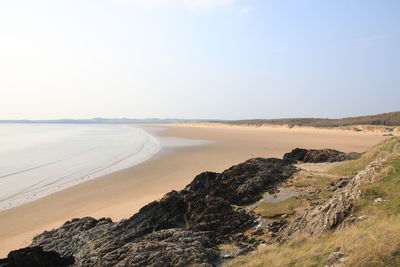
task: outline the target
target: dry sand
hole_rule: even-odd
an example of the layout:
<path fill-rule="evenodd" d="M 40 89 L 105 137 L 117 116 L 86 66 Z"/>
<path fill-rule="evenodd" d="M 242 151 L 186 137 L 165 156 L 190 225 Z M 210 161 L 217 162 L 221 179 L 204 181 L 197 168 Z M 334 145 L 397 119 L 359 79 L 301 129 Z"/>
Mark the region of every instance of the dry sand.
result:
<path fill-rule="evenodd" d="M 253 157 L 281 157 L 285 153 L 296 147 L 315 148 L 332 148 L 348 152 L 353 151 L 362 152 L 386 138 L 378 134 L 330 130 L 270 128 L 190 125 L 160 125 L 155 127 L 160 127 L 166 129 L 156 134 L 163 136 L 172 136 L 213 141 L 207 145 L 167 149 L 142 164 L 95 179 L 78 185 L 35 201 L 0 213 L 0 257 L 4 257 L 10 250 L 29 245 L 33 236 L 42 232 L 59 226 L 69 219 L 86 216 L 101 217 L 110 217 L 114 220 L 126 218 L 138 211 L 140 207 L 151 201 L 158 199 L 165 193 L 173 189 L 180 190 L 192 180 L 195 175 L 203 171 L 221 171 L 233 165 Z"/>

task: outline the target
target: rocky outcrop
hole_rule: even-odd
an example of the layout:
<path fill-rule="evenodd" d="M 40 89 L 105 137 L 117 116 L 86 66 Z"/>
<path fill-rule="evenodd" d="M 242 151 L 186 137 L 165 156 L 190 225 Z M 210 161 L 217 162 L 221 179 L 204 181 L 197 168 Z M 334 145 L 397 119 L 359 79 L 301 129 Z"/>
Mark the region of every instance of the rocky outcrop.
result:
<path fill-rule="evenodd" d="M 54 251 L 65 257 L 75 257 L 75 266 L 186 266 L 190 264 L 203 264 L 203 266 L 213 266 L 221 262 L 222 257 L 217 246 L 229 240 L 237 245 L 242 250 L 238 254 L 254 249 L 258 242 L 242 234 L 257 224 L 256 217 L 243 211 L 234 209 L 231 205 L 242 205 L 254 202 L 260 198 L 265 191 L 273 189 L 278 183 L 288 178 L 296 171 L 295 167 L 286 161 L 275 159 L 254 158 L 235 166 L 221 173 L 205 172 L 199 175 L 182 191 L 172 191 L 164 196 L 161 200 L 153 202 L 145 206 L 137 213 L 128 219 L 113 223 L 110 219 L 104 218 L 98 220 L 90 217 L 70 220 L 59 228 L 51 231 L 47 231 L 37 236 L 33 240 L 32 246 L 39 246 L 48 251 Z"/>
<path fill-rule="evenodd" d="M 380 159 L 373 162 L 363 171 L 352 178 L 343 178 L 331 183 L 329 190 L 334 194 L 326 203 L 314 205 L 292 221 L 282 218 L 261 226 L 262 218 L 237 206 L 248 205 L 262 198 L 263 192 L 274 191 L 278 185 L 294 174 L 298 169 L 291 164 L 298 161 L 309 162 L 326 162 L 346 160 L 359 157 L 359 153 L 345 153 L 330 149 L 318 150 L 296 149 L 284 155 L 284 160 L 274 159 L 254 158 L 230 168 L 221 173 L 205 172 L 196 176 L 193 181 L 182 190 L 169 192 L 161 199 L 145 206 L 130 218 L 117 222 L 107 218 L 96 219 L 88 217 L 67 221 L 60 228 L 45 232 L 35 237 L 31 247 L 11 252 L 7 258 L 0 260 L 0 267 L 11 266 L 141 266 L 165 267 L 197 265 L 207 267 L 220 265 L 225 260 L 255 249 L 261 242 L 261 236 L 267 232 L 268 242 L 284 242 L 298 236 L 307 235 L 318 235 L 325 231 L 339 229 L 360 220 L 351 216 L 353 209 L 353 200 L 360 197 L 362 184 L 373 182 L 374 173 L 382 166 L 384 160 Z M 236 251 L 227 253 L 219 250 L 218 246 L 228 242 L 234 243 Z M 340 261 L 334 260 L 332 255 L 332 266 Z"/>
<path fill-rule="evenodd" d="M 199 174 L 186 188 L 186 190 L 194 191 L 199 195 L 203 196 L 207 194 L 213 196 L 217 196 L 226 200 L 231 204 L 238 205 L 243 205 L 250 204 L 260 199 L 262 194 L 279 183 L 291 176 L 296 170 L 296 168 L 287 162 L 273 158 L 266 159 L 262 158 L 254 158 L 228 169 L 219 175 L 213 174 L 216 175 L 214 179 L 210 173 Z"/>
<path fill-rule="evenodd" d="M 59 253 L 52 251 L 48 252 L 43 250 L 43 248 L 37 246 L 35 247 L 30 247 L 17 250 L 13 251 L 9 253 L 7 258 L 0 260 L 0 267 L 46 267 L 50 266 L 55 267 L 60 267 L 69 266 L 74 263 L 74 258 L 71 256 L 65 257 L 61 257 Z"/>
<path fill-rule="evenodd" d="M 353 152 L 347 153 L 331 149 L 325 149 L 319 150 L 309 149 L 295 148 L 291 152 L 284 154 L 283 159 L 289 162 L 295 163 L 299 161 L 306 163 L 312 163 L 331 162 L 335 162 L 358 159 L 362 155 L 361 153 Z"/>
<path fill-rule="evenodd" d="M 326 202 L 318 205 L 308 210 L 298 217 L 291 223 L 281 231 L 277 239 L 280 242 L 284 242 L 292 238 L 306 235 L 318 235 L 328 230 L 333 230 L 343 228 L 355 222 L 358 219 L 348 215 L 350 215 L 353 210 L 354 204 L 354 200 L 361 196 L 361 189 L 362 185 L 374 182 L 374 175 L 382 166 L 385 159 L 377 159 L 369 164 L 364 170 L 359 172 L 356 176 L 349 180 L 345 186 L 338 189 L 330 199 Z"/>

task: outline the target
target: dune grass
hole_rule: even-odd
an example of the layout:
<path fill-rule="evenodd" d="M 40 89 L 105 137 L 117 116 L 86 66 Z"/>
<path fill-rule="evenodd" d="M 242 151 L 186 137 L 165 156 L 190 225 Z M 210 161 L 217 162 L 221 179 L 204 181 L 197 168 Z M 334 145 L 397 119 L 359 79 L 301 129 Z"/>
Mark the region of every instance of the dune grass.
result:
<path fill-rule="evenodd" d="M 273 203 L 267 202 L 261 202 L 255 210 L 255 212 L 265 217 L 270 217 L 270 218 L 279 216 L 285 214 L 291 214 L 293 213 L 295 208 L 299 207 L 301 205 L 301 201 L 299 199 L 292 197 L 294 198 L 290 198 L 283 201 Z"/>
<path fill-rule="evenodd" d="M 345 230 L 335 232 L 326 234 L 317 238 L 299 239 L 293 240 L 286 244 L 281 246 L 274 245 L 262 247 L 255 252 L 247 256 L 239 258 L 234 261 L 227 264 L 226 267 L 249 267 L 286 266 L 323 266 L 327 263 L 329 254 L 340 249 L 341 252 L 348 254 L 345 266 L 400 266 L 400 240 L 399 236 L 400 230 L 399 216 L 391 216 L 383 219 L 378 217 L 371 218 Z"/>
<path fill-rule="evenodd" d="M 370 162 L 379 157 L 387 158 L 384 168 L 379 172 L 377 182 L 364 186 L 362 196 L 356 203 L 356 215 L 367 215 L 368 218 L 346 229 L 333 232 L 328 232 L 318 237 L 295 239 L 281 246 L 275 245 L 265 246 L 250 254 L 239 258 L 227 264 L 228 267 L 273 266 L 323 266 L 327 263 L 329 254 L 339 250 L 348 255 L 343 266 L 400 266 L 400 137 L 394 137 L 374 147 L 358 160 L 341 164 L 332 169 L 331 173 L 350 175 L 363 168 Z M 375 202 L 378 197 L 388 201 Z"/>
<path fill-rule="evenodd" d="M 332 168 L 329 172 L 333 174 L 348 176 L 355 175 L 359 171 L 363 169 L 371 162 L 375 159 L 379 157 L 383 157 L 387 158 L 389 162 L 395 159 L 400 158 L 400 137 L 393 137 L 375 146 L 368 151 L 357 160 L 345 162 L 336 166 Z"/>

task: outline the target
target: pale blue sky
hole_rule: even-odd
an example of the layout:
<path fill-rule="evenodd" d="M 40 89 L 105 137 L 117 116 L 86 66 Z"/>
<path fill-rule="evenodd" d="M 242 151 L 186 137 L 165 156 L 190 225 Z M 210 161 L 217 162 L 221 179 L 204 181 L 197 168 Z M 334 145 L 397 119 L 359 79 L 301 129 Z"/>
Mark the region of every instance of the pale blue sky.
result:
<path fill-rule="evenodd" d="M 207 118 L 228 119 L 297 117 L 338 117 L 379 113 L 400 110 L 400 0 L 390 0 L 212 0 L 13 0 L 0 2 L 0 119 L 37 119 L 115 117 L 143 118 L 148 117 Z"/>

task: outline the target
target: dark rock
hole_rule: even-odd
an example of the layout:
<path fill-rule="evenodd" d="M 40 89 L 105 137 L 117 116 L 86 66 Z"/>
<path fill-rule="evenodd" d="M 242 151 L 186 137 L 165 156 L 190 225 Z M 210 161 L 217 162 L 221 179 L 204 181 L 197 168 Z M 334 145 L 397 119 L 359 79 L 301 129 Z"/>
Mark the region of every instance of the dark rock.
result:
<path fill-rule="evenodd" d="M 273 233 L 276 233 L 280 231 L 283 227 L 287 225 L 287 221 L 285 220 L 281 220 L 277 221 L 274 221 L 269 224 L 268 225 L 268 230 Z"/>
<path fill-rule="evenodd" d="M 330 183 L 331 188 L 328 190 L 332 191 L 335 191 L 346 186 L 350 180 L 350 178 L 341 178 L 337 180 Z"/>
<path fill-rule="evenodd" d="M 284 154 L 283 160 L 294 163 L 298 162 L 311 163 L 334 162 L 349 160 L 353 160 L 357 159 L 363 154 L 354 152 L 347 153 L 331 149 L 323 149 L 319 150 L 309 149 L 295 148 L 291 152 Z"/>
<path fill-rule="evenodd" d="M 240 254 L 253 250 L 258 245 L 259 241 L 241 234 L 256 225 L 256 218 L 242 210 L 234 210 L 231 205 L 241 205 L 251 203 L 261 198 L 262 194 L 268 190 L 273 190 L 278 183 L 290 177 L 297 169 L 288 162 L 278 159 L 272 159 L 254 158 L 232 167 L 220 174 L 212 172 L 205 172 L 200 174 L 182 191 L 172 191 L 164 196 L 160 201 L 153 202 L 145 206 L 137 213 L 128 219 L 115 223 L 105 218 L 98 220 L 88 217 L 69 221 L 59 228 L 51 231 L 44 232 L 33 239 L 33 245 L 38 245 L 48 250 L 58 251 L 63 256 L 74 256 L 78 266 L 186 266 L 190 264 L 216 264 L 221 261 L 222 256 L 219 252 L 218 245 L 230 240 L 234 241 L 240 249 Z"/>
<path fill-rule="evenodd" d="M 251 233 L 253 234 L 251 235 L 260 236 L 264 235 L 264 229 L 263 228 L 259 228 L 255 230 Z"/>
<path fill-rule="evenodd" d="M 29 247 L 13 251 L 9 253 L 6 259 L 0 259 L 0 267 L 47 267 L 49 266 L 56 267 L 71 266 L 74 262 L 74 258 L 71 256 L 65 257 L 61 257 L 59 253 L 54 251 L 43 251 L 43 247 L 36 246 L 34 247 Z"/>
<path fill-rule="evenodd" d="M 254 158 L 230 168 L 219 175 L 209 172 L 198 175 L 185 189 L 193 191 L 198 195 L 204 196 L 205 195 L 217 196 L 226 200 L 231 204 L 236 205 L 244 205 L 252 203 L 260 199 L 262 194 L 274 187 L 280 182 L 290 177 L 296 171 L 295 167 L 282 160 L 273 158 L 266 159 L 262 158 Z"/>

